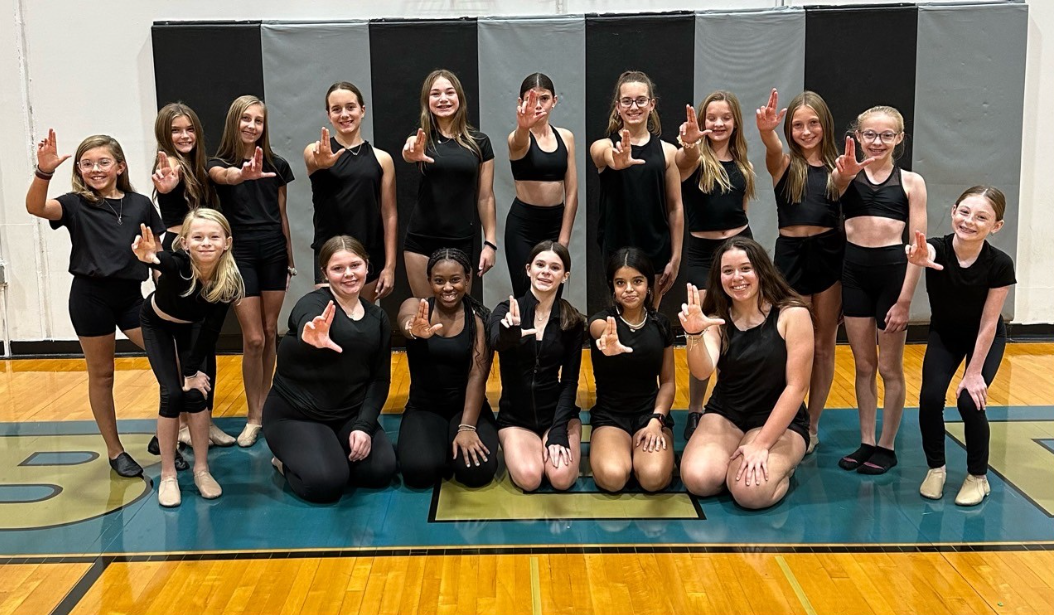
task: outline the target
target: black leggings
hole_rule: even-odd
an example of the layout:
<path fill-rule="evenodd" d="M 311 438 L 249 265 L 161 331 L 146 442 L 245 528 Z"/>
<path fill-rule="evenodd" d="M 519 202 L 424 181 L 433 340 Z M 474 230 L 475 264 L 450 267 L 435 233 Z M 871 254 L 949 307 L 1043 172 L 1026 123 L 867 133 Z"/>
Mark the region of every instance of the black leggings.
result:
<path fill-rule="evenodd" d="M 530 285 L 525 269 L 530 253 L 538 243 L 548 240 L 557 240 L 561 229 L 565 208 L 564 204 L 552 206 L 539 206 L 527 204 L 515 198 L 506 220 L 504 239 L 507 263 L 514 295 L 520 297 L 527 293 Z"/>
<path fill-rule="evenodd" d="M 148 359 L 159 385 L 160 394 L 159 415 L 164 418 L 177 419 L 182 412 L 195 413 L 205 410 L 211 403 L 211 393 L 208 400 L 197 389 L 183 390 L 184 379 L 181 365 L 190 349 L 196 325 L 175 323 L 163 319 L 157 315 L 149 298 L 143 304 L 140 314 L 141 330 Z M 214 380 L 215 369 L 213 356 L 213 371 L 210 377 L 210 381 Z"/>
<path fill-rule="evenodd" d="M 338 501 L 349 482 L 357 486 L 379 488 L 387 487 L 396 473 L 396 459 L 394 449 L 384 430 L 377 426 L 372 434 L 371 451 L 365 459 L 357 462 L 349 462 L 349 440 L 357 415 L 336 421 L 321 422 L 304 415 L 272 388 L 263 407 L 263 432 L 268 445 L 274 455 L 282 462 L 284 474 L 295 494 L 307 501 L 323 503 Z"/>
<path fill-rule="evenodd" d="M 461 412 L 449 419 L 439 413 L 407 407 L 404 412 L 399 433 L 397 453 L 401 472 L 406 485 L 418 488 L 432 487 L 439 479 L 453 475 L 458 482 L 469 487 L 479 487 L 492 482 L 497 469 L 498 436 L 493 412 L 485 405 L 476 422 L 477 434 L 485 447 L 490 451 L 486 461 L 477 466 L 467 466 L 460 452 L 457 460 L 453 460 L 453 442 L 463 418 Z"/>
<path fill-rule="evenodd" d="M 944 410 L 946 393 L 957 368 L 965 358 L 968 365 L 972 357 L 976 336 L 955 337 L 941 334 L 931 329 L 922 370 L 922 381 L 919 404 L 919 420 L 924 450 L 929 468 L 939 468 L 945 464 L 945 441 Z M 985 475 L 988 469 L 990 432 L 986 412 L 977 408 L 968 392 L 964 390 L 958 397 L 957 406 L 964 424 L 968 473 L 978 476 Z M 1004 324 L 1000 322 L 996 335 L 982 367 L 982 375 L 986 384 L 990 385 L 996 374 L 1005 349 L 1006 341 Z"/>

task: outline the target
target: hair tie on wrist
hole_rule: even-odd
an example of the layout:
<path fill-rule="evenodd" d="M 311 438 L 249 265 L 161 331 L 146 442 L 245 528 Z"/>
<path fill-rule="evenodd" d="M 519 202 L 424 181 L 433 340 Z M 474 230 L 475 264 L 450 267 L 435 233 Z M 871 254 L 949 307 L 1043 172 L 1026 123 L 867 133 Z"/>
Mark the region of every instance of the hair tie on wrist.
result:
<path fill-rule="evenodd" d="M 496 244 L 486 240 L 482 243 L 487 247 L 491 247 L 495 252 L 498 250 L 498 246 Z"/>

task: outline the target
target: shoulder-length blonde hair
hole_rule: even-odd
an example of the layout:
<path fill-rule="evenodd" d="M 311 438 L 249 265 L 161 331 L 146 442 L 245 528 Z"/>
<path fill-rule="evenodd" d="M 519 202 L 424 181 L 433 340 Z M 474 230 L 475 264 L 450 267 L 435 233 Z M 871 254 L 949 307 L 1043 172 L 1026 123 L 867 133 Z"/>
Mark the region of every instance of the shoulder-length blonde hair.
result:
<path fill-rule="evenodd" d="M 261 99 L 253 95 L 243 95 L 233 101 L 228 111 L 220 144 L 216 157 L 231 165 L 240 164 L 243 158 L 239 125 L 242 116 L 249 107 L 259 105 L 262 109 L 264 118 L 263 129 L 255 144 L 262 149 L 265 160 L 273 166 L 273 152 L 269 143 L 269 135 L 266 105 Z"/>
<path fill-rule="evenodd" d="M 755 175 L 748 159 L 746 140 L 742 130 L 742 111 L 738 99 L 732 92 L 719 90 L 710 94 L 701 102 L 697 112 L 699 126 L 704 126 L 708 106 L 714 102 L 723 101 L 727 103 L 731 111 L 734 127 L 729 140 L 729 153 L 745 180 L 746 186 L 745 197 L 752 200 L 755 196 Z M 700 157 L 699 162 L 700 174 L 699 189 L 706 194 L 712 193 L 719 187 L 721 191 L 727 193 L 732 189 L 731 181 L 713 149 L 710 139 L 706 136 L 700 144 Z"/>
<path fill-rule="evenodd" d="M 454 139 L 460 146 L 470 150 L 478 157 L 483 157 L 479 146 L 471 136 L 469 131 L 475 129 L 470 124 L 468 120 L 467 102 L 463 86 L 457 76 L 451 71 L 444 69 L 438 69 L 431 72 L 425 79 L 422 86 L 420 97 L 420 125 L 425 134 L 426 143 L 431 145 L 439 132 L 438 125 L 429 107 L 429 100 L 432 87 L 436 80 L 443 77 L 450 82 L 458 97 L 458 108 L 454 115 L 452 127 L 454 132 Z"/>
<path fill-rule="evenodd" d="M 226 248 L 221 254 L 211 279 L 204 281 L 198 264 L 191 255 L 192 280 L 189 288 L 183 296 L 189 296 L 198 290 L 199 284 L 201 294 L 209 303 L 234 303 L 241 300 L 245 293 L 244 281 L 235 262 L 232 249 Z M 173 249 L 183 249 L 186 244 L 186 239 L 190 233 L 194 220 L 205 220 L 217 223 L 223 230 L 226 241 L 232 237 L 230 224 L 224 215 L 215 209 L 205 208 L 198 208 L 190 211 L 184 218 L 180 232 L 173 242 Z"/>
<path fill-rule="evenodd" d="M 831 199 L 839 199 L 839 193 L 834 181 L 833 173 L 838 153 L 834 135 L 834 123 L 832 114 L 821 96 L 811 91 L 804 91 L 793 99 L 787 109 L 784 124 L 784 133 L 790 152 L 790 163 L 786 171 L 787 177 L 784 190 L 784 195 L 790 203 L 799 203 L 804 199 L 807 183 L 808 163 L 801 148 L 793 139 L 793 116 L 800 107 L 809 107 L 817 114 L 823 133 L 820 146 L 821 159 L 828 172 L 827 185 L 827 196 Z"/>
<path fill-rule="evenodd" d="M 134 191 L 130 182 L 126 159 L 123 149 L 117 140 L 107 135 L 94 135 L 86 138 L 81 142 L 75 153 L 72 174 L 72 192 L 94 204 L 104 200 L 103 196 L 85 183 L 80 171 L 79 163 L 82 157 L 87 151 L 100 147 L 105 147 L 109 149 L 115 164 L 122 166 L 119 172 L 116 183 L 117 189 L 126 194 Z"/>
<path fill-rule="evenodd" d="M 189 210 L 204 206 L 211 206 L 215 201 L 215 194 L 212 184 L 208 179 L 206 168 L 206 152 L 204 131 L 197 115 L 190 107 L 181 102 L 168 103 L 158 112 L 154 127 L 158 153 L 163 152 L 178 163 L 185 188 L 184 196 Z M 187 117 L 195 134 L 196 141 L 193 151 L 188 155 L 180 154 L 172 139 L 172 123 L 179 117 Z M 154 194 L 155 199 L 157 194 L 155 189 Z"/>

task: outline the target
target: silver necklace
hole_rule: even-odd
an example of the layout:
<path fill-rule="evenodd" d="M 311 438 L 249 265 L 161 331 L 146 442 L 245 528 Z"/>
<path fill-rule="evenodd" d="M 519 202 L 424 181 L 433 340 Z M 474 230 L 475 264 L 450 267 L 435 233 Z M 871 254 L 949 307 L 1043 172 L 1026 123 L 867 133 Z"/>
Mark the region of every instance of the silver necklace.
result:
<path fill-rule="evenodd" d="M 120 213 L 112 207 L 106 197 L 104 197 L 103 201 L 112 212 L 116 216 L 118 225 L 123 225 L 123 195 L 119 202 L 120 209 Z"/>
<path fill-rule="evenodd" d="M 647 313 L 645 312 L 644 316 L 640 322 L 636 324 L 629 322 L 620 312 L 619 317 L 627 326 L 632 331 L 636 331 L 642 328 L 646 324 L 648 317 Z"/>
<path fill-rule="evenodd" d="M 353 156 L 357 156 L 360 154 L 364 144 L 367 142 L 363 140 L 361 143 L 353 148 L 351 147 L 344 147 L 345 150 L 349 152 Z"/>

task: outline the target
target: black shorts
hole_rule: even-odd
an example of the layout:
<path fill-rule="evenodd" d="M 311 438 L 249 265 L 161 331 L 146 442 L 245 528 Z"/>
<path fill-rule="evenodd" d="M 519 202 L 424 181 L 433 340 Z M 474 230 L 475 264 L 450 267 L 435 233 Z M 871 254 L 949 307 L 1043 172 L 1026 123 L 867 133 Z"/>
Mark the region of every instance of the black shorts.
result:
<path fill-rule="evenodd" d="M 288 255 L 286 249 L 286 239 L 281 230 L 274 231 L 241 230 L 235 231 L 232 251 L 235 261 L 244 280 L 246 297 L 260 296 L 262 291 L 286 291 L 288 271 Z"/>
<path fill-rule="evenodd" d="M 725 418 L 745 434 L 752 429 L 763 427 L 770 414 L 750 414 L 728 410 L 716 407 L 712 404 L 708 404 L 704 409 L 704 414 L 715 414 Z M 801 435 L 807 448 L 810 441 L 809 430 L 809 417 L 804 404 L 802 404 L 787 429 Z"/>
<path fill-rule="evenodd" d="M 712 266 L 716 250 L 727 240 L 736 237 L 754 238 L 749 226 L 737 234 L 724 239 L 710 239 L 696 237 L 690 234 L 687 237 L 687 281 L 701 289 L 705 289 L 708 283 L 709 271 Z"/>
<path fill-rule="evenodd" d="M 842 280 L 842 292 L 843 312 L 846 317 L 874 318 L 879 329 L 884 329 L 887 312 L 896 302 L 901 292 L 907 269 L 907 260 L 903 245 L 897 245 L 874 248 L 867 248 L 847 243 L 845 253 Z"/>
<path fill-rule="evenodd" d="M 404 238 L 403 247 L 404 251 L 423 255 L 429 257 L 436 251 L 445 248 L 455 248 L 460 250 L 470 257 L 470 262 L 473 258 L 473 241 L 472 237 L 457 239 L 441 238 L 428 236 L 412 232 L 408 232 Z"/>
<path fill-rule="evenodd" d="M 832 229 L 828 231 L 808 237 L 789 237 L 781 235 L 777 237 L 774 254 L 774 264 L 794 290 L 805 297 L 822 292 L 830 288 L 841 279 L 845 247 L 845 237 L 839 229 Z"/>
<path fill-rule="evenodd" d="M 616 427 L 621 429 L 632 436 L 638 431 L 646 426 L 653 416 L 652 412 L 633 414 L 626 414 L 607 411 L 594 406 L 590 413 L 590 424 L 593 431 L 601 427 Z M 666 416 L 663 427 L 672 430 L 674 423 L 672 416 Z"/>
<path fill-rule="evenodd" d="M 143 303 L 140 281 L 111 278 L 92 278 L 85 276 L 74 276 L 69 297 L 69 312 L 75 331 L 79 337 L 93 337 L 114 334 L 116 329 L 127 331 L 140 328 L 139 314 Z"/>
<path fill-rule="evenodd" d="M 516 416 L 509 412 L 499 412 L 497 416 L 497 427 L 499 431 L 509 427 L 516 427 L 528 430 L 541 437 L 553 426 L 551 421 L 542 425 L 536 425 L 529 421 Z M 576 411 L 569 418 L 568 422 L 575 420 L 580 420 L 580 413 Z"/>
<path fill-rule="evenodd" d="M 315 284 L 323 284 L 328 283 L 328 279 L 326 278 L 319 262 L 320 253 L 320 249 L 313 249 L 313 260 L 314 280 Z M 383 269 L 383 264 L 377 267 L 371 258 L 368 262 L 367 276 L 365 283 L 368 284 L 373 282 L 379 278 L 380 270 Z M 366 253 L 372 254 L 368 248 Z"/>

